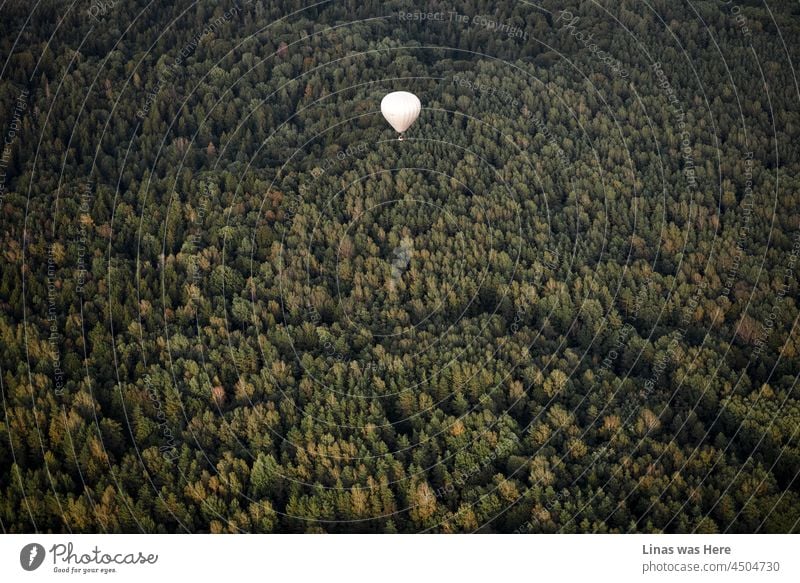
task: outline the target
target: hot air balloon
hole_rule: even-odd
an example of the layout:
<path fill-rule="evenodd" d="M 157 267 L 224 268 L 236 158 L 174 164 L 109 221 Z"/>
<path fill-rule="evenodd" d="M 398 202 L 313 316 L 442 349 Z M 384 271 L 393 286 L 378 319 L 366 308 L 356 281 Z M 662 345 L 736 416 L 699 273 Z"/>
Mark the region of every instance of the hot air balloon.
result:
<path fill-rule="evenodd" d="M 421 108 L 421 103 L 418 97 L 410 92 L 402 91 L 396 91 L 386 95 L 381 102 L 381 112 L 390 125 L 400 134 L 398 138 L 401 142 L 404 139 L 403 134 L 414 122 L 419 115 Z"/>

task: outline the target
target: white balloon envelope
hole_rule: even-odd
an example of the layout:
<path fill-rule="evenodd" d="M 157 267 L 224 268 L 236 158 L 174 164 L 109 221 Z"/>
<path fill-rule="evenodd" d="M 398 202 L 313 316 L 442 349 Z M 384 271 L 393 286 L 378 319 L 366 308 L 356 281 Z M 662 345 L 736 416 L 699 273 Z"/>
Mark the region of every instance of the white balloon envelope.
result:
<path fill-rule="evenodd" d="M 389 124 L 400 134 L 399 139 L 403 139 L 403 133 L 412 125 L 419 115 L 421 108 L 421 103 L 418 97 L 412 93 L 404 91 L 396 91 L 386 95 L 382 100 L 381 105 L 381 112 Z"/>

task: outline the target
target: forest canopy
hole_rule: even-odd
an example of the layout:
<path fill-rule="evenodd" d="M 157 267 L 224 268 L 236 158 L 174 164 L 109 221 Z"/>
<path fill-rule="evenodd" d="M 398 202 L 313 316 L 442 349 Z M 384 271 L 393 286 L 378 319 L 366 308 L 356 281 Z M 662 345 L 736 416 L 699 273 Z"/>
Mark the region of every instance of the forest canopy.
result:
<path fill-rule="evenodd" d="M 0 385 L 4 416 L 0 429 L 0 526 L 3 532 L 263 532 L 786 533 L 800 531 L 798 272 L 800 268 L 798 57 L 797 2 L 580 2 L 456 2 L 243 0 L 43 2 L 0 6 L 0 127 L 4 141 L 0 169 Z M 420 96 L 422 111 L 402 142 L 380 115 L 381 98 L 399 88 Z"/>

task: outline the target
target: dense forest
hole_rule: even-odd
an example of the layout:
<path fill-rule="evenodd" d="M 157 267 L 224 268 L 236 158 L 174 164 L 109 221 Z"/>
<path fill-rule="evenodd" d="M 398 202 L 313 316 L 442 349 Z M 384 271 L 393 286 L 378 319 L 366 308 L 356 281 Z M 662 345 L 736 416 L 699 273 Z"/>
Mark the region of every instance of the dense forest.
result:
<path fill-rule="evenodd" d="M 800 341 L 797 298 L 800 269 L 800 86 L 796 77 L 800 7 L 790 1 L 592 2 L 387 1 L 81 0 L 74 2 L 8 0 L 0 5 L 1 256 L 0 261 L 0 529 L 4 532 L 500 532 L 505 533 L 800 532 Z M 382 95 L 399 88 L 419 95 L 423 111 L 402 142 L 380 116 Z"/>

